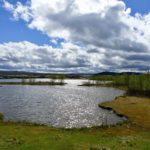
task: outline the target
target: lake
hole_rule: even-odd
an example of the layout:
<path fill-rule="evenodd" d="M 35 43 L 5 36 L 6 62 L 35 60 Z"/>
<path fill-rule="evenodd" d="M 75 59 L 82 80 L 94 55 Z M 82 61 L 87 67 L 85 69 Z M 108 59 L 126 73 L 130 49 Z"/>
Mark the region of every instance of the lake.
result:
<path fill-rule="evenodd" d="M 112 88 L 98 87 L 89 87 L 77 86 L 81 84 L 86 80 L 64 80 L 67 84 L 64 86 L 41 86 L 19 85 L 3 85 L 0 89 L 0 112 L 4 113 L 5 117 L 5 120 L 24 121 L 42 124 L 55 127 L 74 128 L 87 127 L 98 126 L 104 124 L 115 124 L 124 120 L 124 119 L 119 117 L 110 111 L 104 110 L 98 107 L 98 104 L 105 101 L 112 100 L 116 97 L 124 94 L 124 91 Z M 17 82 L 22 80 L 16 79 L 0 79 L 0 82 Z M 36 79 L 42 81 L 48 81 L 48 79 Z"/>

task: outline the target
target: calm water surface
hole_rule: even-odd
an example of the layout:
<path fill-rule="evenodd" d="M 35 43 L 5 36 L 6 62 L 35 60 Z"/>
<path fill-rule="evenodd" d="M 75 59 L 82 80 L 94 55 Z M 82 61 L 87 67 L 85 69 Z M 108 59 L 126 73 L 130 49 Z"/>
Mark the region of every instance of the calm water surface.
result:
<path fill-rule="evenodd" d="M 80 127 L 87 127 L 96 126 L 104 124 L 114 124 L 123 121 L 123 118 L 118 117 L 112 112 L 99 108 L 98 105 L 101 102 L 111 100 L 118 96 L 123 95 L 125 91 L 118 90 L 111 88 L 81 87 L 76 85 L 82 84 L 83 80 L 65 80 L 68 84 L 64 86 L 33 86 L 11 85 L 5 85 L 0 88 L 0 112 L 5 113 L 5 120 L 26 121 L 44 124 L 56 127 L 63 127 L 67 128 Z M 11 82 L 21 81 L 17 79 L 9 80 L 0 80 L 0 82 Z M 41 81 L 47 80 L 45 79 Z"/>

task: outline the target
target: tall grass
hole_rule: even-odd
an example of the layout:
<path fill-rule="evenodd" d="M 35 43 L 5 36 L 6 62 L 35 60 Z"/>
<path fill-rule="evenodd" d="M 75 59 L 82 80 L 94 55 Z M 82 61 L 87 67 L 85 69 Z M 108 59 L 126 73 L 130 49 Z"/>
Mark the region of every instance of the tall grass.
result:
<path fill-rule="evenodd" d="M 147 74 L 135 75 L 120 75 L 113 78 L 113 84 L 116 86 L 123 86 L 127 87 L 127 90 L 128 94 L 133 95 L 141 95 L 150 96 L 150 75 L 148 72 Z"/>
<path fill-rule="evenodd" d="M 111 87 L 112 85 L 118 87 L 125 87 L 127 89 L 127 93 L 131 95 L 139 95 L 150 96 L 150 73 L 144 73 L 146 74 L 135 75 L 131 75 L 125 74 L 121 75 L 117 75 L 111 76 L 113 75 L 99 76 L 94 76 L 89 79 L 91 80 L 95 80 L 96 82 L 101 81 L 113 81 L 109 83 Z M 107 84 L 108 86 L 108 83 Z"/>
<path fill-rule="evenodd" d="M 61 74 L 59 75 L 51 75 L 48 77 L 52 80 L 51 81 L 52 84 L 59 83 L 61 85 L 66 84 L 64 83 L 65 77 L 65 75 Z"/>

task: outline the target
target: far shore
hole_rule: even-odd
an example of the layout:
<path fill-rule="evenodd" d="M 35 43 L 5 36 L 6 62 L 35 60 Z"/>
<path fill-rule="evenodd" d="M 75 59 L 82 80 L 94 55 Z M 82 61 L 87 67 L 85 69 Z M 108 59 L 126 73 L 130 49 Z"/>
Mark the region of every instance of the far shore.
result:
<path fill-rule="evenodd" d="M 125 86 L 116 86 L 111 83 L 97 84 L 93 84 L 86 82 L 78 86 L 82 86 L 85 87 L 83 86 L 88 87 L 103 87 L 114 88 L 127 91 L 127 87 Z"/>
<path fill-rule="evenodd" d="M 0 86 L 3 85 L 52 85 L 50 86 L 56 85 L 60 85 L 62 86 L 68 83 L 60 82 L 0 82 Z"/>

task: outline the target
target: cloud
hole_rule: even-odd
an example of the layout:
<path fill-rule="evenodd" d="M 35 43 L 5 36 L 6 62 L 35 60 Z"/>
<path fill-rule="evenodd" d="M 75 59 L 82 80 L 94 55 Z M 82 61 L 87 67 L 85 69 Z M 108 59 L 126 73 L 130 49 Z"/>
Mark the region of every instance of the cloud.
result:
<path fill-rule="evenodd" d="M 53 48 L 47 45 L 43 46 L 39 46 L 28 42 L 12 43 L 1 44 L 1 52 L 6 46 L 9 50 L 12 45 L 17 55 L 12 57 L 10 53 L 4 54 L 8 57 L 2 57 L 0 61 L 3 62 L 7 59 L 12 61 L 9 65 L 13 63 L 21 66 L 24 68 L 28 68 L 36 70 L 49 71 L 57 69 L 59 71 L 65 71 L 82 72 L 86 71 L 91 72 L 96 72 L 106 70 L 140 70 L 149 66 L 150 44 L 150 13 L 148 14 L 142 15 L 138 13 L 134 16 L 129 15 L 132 10 L 126 7 L 125 3 L 120 0 L 79 0 L 51 0 L 53 1 L 45 0 L 44 1 L 38 0 L 31 0 L 24 4 L 18 1 L 16 4 L 11 4 L 5 0 L 4 3 L 4 8 L 12 13 L 13 18 L 17 20 L 21 19 L 25 21 L 30 29 L 35 29 L 49 36 L 52 42 L 57 45 L 57 39 L 65 39 L 60 48 Z M 21 63 L 21 60 L 25 60 L 25 64 Z M 26 56 L 28 52 L 30 55 Z"/>
<path fill-rule="evenodd" d="M 19 1 L 15 4 L 17 5 L 13 5 L 7 1 L 4 0 L 4 4 L 3 7 L 7 10 L 13 13 L 13 19 L 16 20 L 23 19 L 24 21 L 29 22 L 32 16 L 32 14 L 30 12 L 29 3 L 26 3 L 26 5 L 24 5 L 20 2 Z"/>
<path fill-rule="evenodd" d="M 8 2 L 6 1 L 4 1 L 4 5 L 3 6 L 6 10 L 11 11 L 13 12 L 14 10 L 14 6 Z"/>
<path fill-rule="evenodd" d="M 0 44 L 0 52 L 1 50 L 0 56 L 0 60 L 1 64 L 0 65 L 0 69 L 3 69 L 4 66 L 7 66 L 8 69 L 14 70 L 18 70 L 39 71 L 43 71 L 43 72 L 47 71 L 51 72 L 57 69 L 58 73 L 67 70 L 71 70 L 75 71 L 77 69 L 87 67 L 91 65 L 92 64 L 89 60 L 87 53 L 79 47 L 70 43 L 63 43 L 63 47 L 62 49 L 58 48 L 51 48 L 53 47 L 47 45 L 41 46 L 36 45 L 32 43 L 25 41 L 23 42 L 15 43 L 11 42 L 2 44 Z"/>
<path fill-rule="evenodd" d="M 117 54 L 116 52 L 108 49 L 109 50 L 99 48 L 94 50 L 92 49 L 87 50 L 83 47 L 78 46 L 71 43 L 67 43 L 63 42 L 61 48 L 54 48 L 48 45 L 45 45 L 41 46 L 25 41 L 23 42 L 12 42 L 1 44 L 0 45 L 0 69 L 15 70 L 29 71 L 50 72 L 60 72 L 73 73 L 71 72 L 78 73 L 82 73 L 86 72 L 91 73 L 108 70 L 114 70 L 116 71 L 126 69 L 138 69 L 138 65 L 141 68 L 142 65 L 144 69 L 145 68 L 147 67 L 149 63 L 148 59 L 150 58 L 150 54 L 148 57 L 146 53 L 139 54 L 135 53 L 127 53 L 121 52 Z"/>

